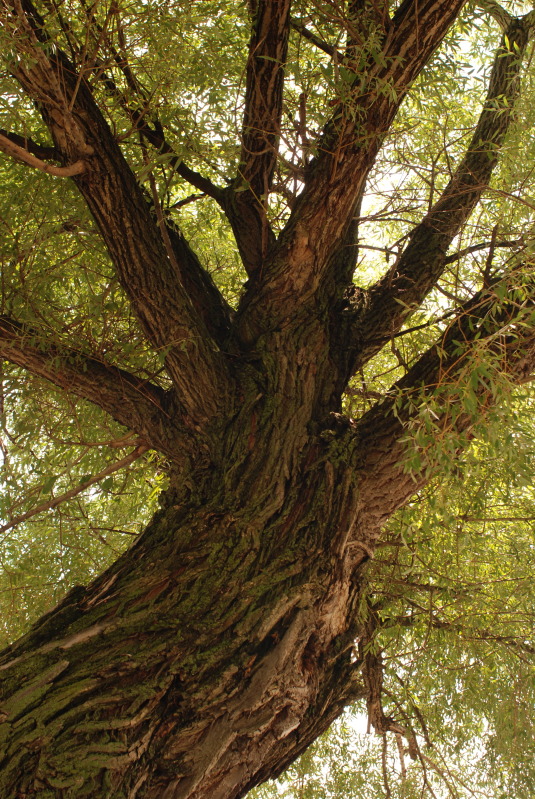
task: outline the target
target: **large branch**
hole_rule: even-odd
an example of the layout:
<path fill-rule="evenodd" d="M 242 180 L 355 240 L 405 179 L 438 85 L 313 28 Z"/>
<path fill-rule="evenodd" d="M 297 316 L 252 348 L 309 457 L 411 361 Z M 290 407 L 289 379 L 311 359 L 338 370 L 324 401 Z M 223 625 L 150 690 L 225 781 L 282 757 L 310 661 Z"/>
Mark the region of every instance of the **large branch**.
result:
<path fill-rule="evenodd" d="M 353 349 L 349 372 L 354 373 L 373 357 L 402 326 L 436 283 L 448 263 L 447 250 L 472 212 L 489 182 L 510 123 L 514 116 L 514 104 L 519 92 L 519 75 L 525 50 L 529 39 L 530 25 L 525 19 L 512 19 L 495 56 L 486 100 L 466 153 L 441 196 L 421 222 L 411 232 L 407 246 L 397 264 L 363 295 L 354 312 L 351 331 L 346 337 L 345 346 Z"/>
<path fill-rule="evenodd" d="M 521 384 L 531 380 L 535 372 L 535 289 L 532 283 L 517 291 L 512 280 L 506 277 L 504 286 L 514 285 L 504 300 L 502 289 L 497 295 L 492 288 L 481 291 L 467 303 L 439 341 L 418 359 L 408 372 L 381 401 L 365 414 L 347 435 L 348 447 L 350 440 L 355 466 L 362 476 L 361 486 L 363 510 L 361 535 L 370 537 L 369 546 L 372 552 L 380 528 L 386 519 L 432 477 L 436 470 L 439 459 L 438 451 L 444 438 L 451 437 L 461 449 L 474 435 L 474 428 L 497 401 L 492 373 L 494 369 L 497 381 L 503 373 L 512 383 Z M 421 469 L 417 472 L 402 468 L 407 455 L 408 424 L 417 422 L 422 414 L 435 425 L 434 433 L 429 432 L 429 447 L 421 455 Z M 480 370 L 478 382 L 471 381 L 472 370 L 477 370 L 486 356 L 491 366 L 484 372 Z M 462 404 L 468 387 L 478 408 Z"/>
<path fill-rule="evenodd" d="M 267 319 L 272 326 L 286 325 L 294 316 L 296 308 L 312 300 L 328 269 L 338 242 L 344 238 L 368 173 L 406 93 L 462 10 L 465 0 L 432 0 L 423 3 L 416 0 L 404 0 L 382 37 L 382 51 L 375 53 L 373 41 L 368 49 L 367 62 L 363 69 L 355 67 L 355 77 L 338 100 L 333 114 L 317 146 L 318 155 L 311 163 L 305 176 L 305 186 L 276 245 L 271 251 L 258 279 L 253 282 L 242 304 L 240 333 L 245 341 L 254 341 L 264 328 Z"/>
<path fill-rule="evenodd" d="M 52 135 L 56 149 L 67 164 L 83 159 L 87 165 L 85 171 L 73 179 L 95 219 L 109 251 L 120 281 L 147 336 L 155 348 L 162 352 L 168 370 L 192 425 L 201 426 L 216 415 L 231 391 L 226 368 L 226 362 L 195 308 L 185 288 L 184 274 L 190 266 L 186 259 L 179 261 L 179 256 L 187 251 L 187 245 L 182 241 L 181 253 L 172 247 L 145 197 L 101 113 L 86 82 L 60 50 L 48 46 L 43 22 L 29 1 L 4 2 L 3 22 L 13 30 L 13 39 L 19 53 L 19 60 L 13 67 L 13 73 L 30 98 L 36 103 Z"/>
<path fill-rule="evenodd" d="M 291 0 L 259 0 L 253 4 L 253 20 L 246 74 L 245 105 L 241 137 L 242 145 L 238 176 L 226 192 L 225 208 L 232 227 L 245 268 L 250 275 L 260 268 L 274 239 L 266 214 L 268 197 L 271 189 L 277 160 L 283 100 L 284 66 L 286 60 L 290 25 L 290 12 Z"/>
<path fill-rule="evenodd" d="M 196 311 L 217 343 L 222 345 L 226 340 L 229 333 L 232 310 L 215 284 L 211 276 L 201 264 L 195 253 L 187 243 L 176 225 L 167 216 L 164 221 L 176 261 L 180 266 L 180 277 Z M 148 99 L 142 94 L 138 94 L 139 105 L 132 105 L 131 100 L 118 86 L 113 78 L 104 69 L 104 65 L 97 63 L 98 75 L 112 98 L 120 105 L 132 125 L 132 133 L 136 132 L 161 154 L 170 156 L 166 165 L 186 181 L 206 195 L 215 199 L 224 211 L 226 195 L 224 190 L 213 184 L 211 180 L 187 166 L 166 139 L 163 128 L 158 119 L 149 119 L 145 107 Z M 140 91 L 129 67 L 128 66 L 129 86 L 135 94 Z"/>
<path fill-rule="evenodd" d="M 174 457 L 173 449 L 180 430 L 176 428 L 176 436 L 171 435 L 177 420 L 171 417 L 169 397 L 165 391 L 147 380 L 139 378 L 124 370 L 51 341 L 37 331 L 26 327 L 11 317 L 0 316 L 0 357 L 38 376 L 46 379 L 68 392 L 93 403 L 108 413 L 118 422 L 140 436 L 142 443 Z"/>

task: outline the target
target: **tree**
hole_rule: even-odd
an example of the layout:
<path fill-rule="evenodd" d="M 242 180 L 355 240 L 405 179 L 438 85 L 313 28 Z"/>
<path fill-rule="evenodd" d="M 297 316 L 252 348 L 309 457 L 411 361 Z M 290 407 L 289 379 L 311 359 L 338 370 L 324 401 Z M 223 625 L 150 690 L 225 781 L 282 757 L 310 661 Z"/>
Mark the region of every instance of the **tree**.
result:
<path fill-rule="evenodd" d="M 465 0 L 312 2 L 281 0 L 187 3 L 64 3 L 3 0 L 2 10 L 6 128 L 0 134 L 6 174 L 4 299 L 0 327 L 0 352 L 16 382 L 22 371 L 52 383 L 69 403 L 69 415 L 94 413 L 68 397 L 87 401 L 104 413 L 92 421 L 107 431 L 106 414 L 120 426 L 129 454 L 65 491 L 71 497 L 153 450 L 168 481 L 159 509 L 137 540 L 86 587 L 77 586 L 3 653 L 1 795 L 77 797 L 237 797 L 287 767 L 355 698 L 364 696 L 375 731 L 405 736 L 413 755 L 415 736 L 383 708 L 383 661 L 375 642 L 382 620 L 366 580 L 387 520 L 467 449 L 508 391 L 529 381 L 535 366 L 529 204 L 508 203 L 529 176 L 528 144 L 521 123 L 531 112 L 520 93 L 520 78 L 535 23 L 535 14 L 517 3 L 467 5 Z M 495 45 L 480 111 L 466 105 L 459 125 L 433 114 L 435 136 L 420 143 L 414 120 L 425 119 L 425 93 L 440 104 L 444 66 L 432 58 L 449 31 L 477 32 L 482 23 Z M 408 175 L 407 191 L 383 209 L 371 208 L 365 194 L 389 193 L 400 173 Z M 391 260 L 367 287 L 360 277 L 367 247 Z M 49 217 L 35 198 L 36 186 L 56 187 L 61 182 L 62 200 L 47 197 Z M 459 66 L 457 95 L 476 96 L 475 81 Z M 243 292 L 229 253 L 230 230 L 243 272 Z M 214 252 L 207 227 L 220 231 L 220 252 Z M 403 218 L 394 242 L 372 237 L 396 231 L 395 217 Z M 43 494 L 52 491 L 54 473 L 39 484 Z M 51 252 L 64 280 L 49 269 Z M 30 518 L 26 511 L 3 525 Z"/>

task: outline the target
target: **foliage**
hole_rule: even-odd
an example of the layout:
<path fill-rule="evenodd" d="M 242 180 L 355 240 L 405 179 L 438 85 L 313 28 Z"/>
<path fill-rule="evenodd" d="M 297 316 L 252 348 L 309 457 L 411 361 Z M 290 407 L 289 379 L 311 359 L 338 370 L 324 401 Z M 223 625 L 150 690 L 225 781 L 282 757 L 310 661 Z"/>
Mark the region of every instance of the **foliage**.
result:
<path fill-rule="evenodd" d="M 385 732 L 375 739 L 354 732 L 354 725 L 366 710 L 364 704 L 349 712 L 272 786 L 257 788 L 254 796 L 333 797 L 501 796 L 530 797 L 535 778 L 534 607 L 535 530 L 533 391 L 515 384 L 482 328 L 480 347 L 459 340 L 455 358 L 464 365 L 441 383 L 406 387 L 405 380 L 423 352 L 452 332 L 460 310 L 483 287 L 494 291 L 490 317 L 495 321 L 509 302 L 520 310 L 492 336 L 501 340 L 533 325 L 529 293 L 533 257 L 534 81 L 533 48 L 530 44 L 523 60 L 521 94 L 489 186 L 453 241 L 445 270 L 407 322 L 347 384 L 343 411 L 357 420 L 381 402 L 391 403 L 405 426 L 403 469 L 414 476 L 416 496 L 390 520 L 366 576 L 367 600 L 361 608 L 361 620 L 374 619 L 374 632 L 367 646 L 382 655 L 384 665 L 383 708 L 408 734 Z M 246 277 L 227 216 L 213 197 L 186 182 L 178 169 L 182 162 L 225 187 L 239 183 L 246 62 L 251 23 L 245 2 L 68 2 L 43 5 L 59 46 L 86 64 L 91 88 L 156 214 L 160 206 L 170 227 L 177 223 L 233 310 L 239 306 Z M 86 583 L 108 566 L 144 527 L 168 478 L 166 456 L 148 453 L 57 507 L 12 525 L 20 516 L 89 480 L 141 442 L 99 408 L 6 361 L 1 372 L 0 618 L 3 643 L 19 636 L 74 584 Z M 51 190 L 51 177 L 2 157 L 0 202 L 2 287 L 0 315 L 9 315 L 78 356 L 106 360 L 166 390 L 170 385 L 163 348 L 151 347 L 127 300 L 96 225 L 74 187 L 62 181 L 60 190 Z M 502 34 L 485 4 L 469 3 L 410 91 L 387 134 L 369 177 L 362 204 L 354 285 L 361 292 L 398 264 L 416 225 L 444 191 L 471 138 L 487 90 L 490 68 Z M 358 130 L 359 109 L 351 106 L 358 72 L 384 56 L 372 33 L 351 60 L 336 57 L 352 34 L 340 3 L 295 1 L 292 14 L 325 48 L 293 29 L 289 43 L 280 148 L 267 214 L 276 234 L 283 230 L 303 188 L 304 171 L 318 153 L 319 136 L 338 104 L 346 103 Z M 6 66 L 0 77 L 0 126 L 45 143 L 42 121 L 11 75 L 9 31 L 2 40 Z M 160 126 L 171 149 L 153 148 L 135 129 L 142 105 L 142 118 Z M 503 2 L 510 14 L 527 14 L 529 3 Z M 376 93 L 396 99 L 396 88 L 387 82 L 376 85 Z M 509 100 L 503 94 L 492 101 L 506 114 Z"/>

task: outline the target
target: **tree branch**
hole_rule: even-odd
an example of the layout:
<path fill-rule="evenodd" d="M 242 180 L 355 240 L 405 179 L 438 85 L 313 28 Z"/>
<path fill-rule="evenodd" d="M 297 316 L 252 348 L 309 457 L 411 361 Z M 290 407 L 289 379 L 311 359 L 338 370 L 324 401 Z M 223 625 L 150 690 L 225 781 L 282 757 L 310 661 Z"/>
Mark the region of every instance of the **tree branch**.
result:
<path fill-rule="evenodd" d="M 430 479 L 435 468 L 435 446 L 447 429 L 453 428 L 455 435 L 464 434 L 458 448 L 464 447 L 473 434 L 474 420 L 479 420 L 496 402 L 491 375 L 480 380 L 472 391 L 478 403 L 477 414 L 470 414 L 462 405 L 462 391 L 452 398 L 447 393 L 458 384 L 461 374 L 469 375 L 483 353 L 492 359 L 493 368 L 508 376 L 513 383 L 521 384 L 530 380 L 535 370 L 535 327 L 533 323 L 535 300 L 535 286 L 531 283 L 519 293 L 514 287 L 510 289 L 507 298 L 498 300 L 493 288 L 482 290 L 466 304 L 438 342 L 419 358 L 404 377 L 393 386 L 389 393 L 358 421 L 352 433 L 356 467 L 362 475 L 361 491 L 363 507 L 367 508 L 363 527 L 378 532 L 384 521 Z M 435 434 L 430 436 L 429 452 L 422 453 L 422 465 L 419 472 L 402 470 L 406 456 L 407 424 L 415 421 L 423 409 L 427 420 L 431 420 Z M 436 408 L 425 411 L 427 400 L 436 397 Z M 512 274 L 505 277 L 505 288 L 511 280 Z"/>
<path fill-rule="evenodd" d="M 291 27 L 304 38 L 306 39 L 327 54 L 338 59 L 341 63 L 343 60 L 343 55 L 335 46 L 330 45 L 311 31 L 300 21 L 292 17 L 290 21 Z"/>
<path fill-rule="evenodd" d="M 225 208 L 235 236 L 246 271 L 251 274 L 260 268 L 274 239 L 267 217 L 267 203 L 273 180 L 277 160 L 283 99 L 284 65 L 286 60 L 290 25 L 290 12 L 291 0 L 259 0 L 255 5 L 246 74 L 245 105 L 241 137 L 242 143 L 239 171 L 238 175 L 226 192 Z"/>
<path fill-rule="evenodd" d="M 42 160 L 59 160 L 59 156 L 55 148 L 51 146 L 41 145 L 30 138 L 0 128 L 0 135 L 7 139 L 12 143 L 20 147 Z"/>
<path fill-rule="evenodd" d="M 139 435 L 145 445 L 172 456 L 174 442 L 170 433 L 176 420 L 170 419 L 168 414 L 169 398 L 164 390 L 119 368 L 51 341 L 36 330 L 28 328 L 10 317 L 0 315 L 0 357 L 38 376 L 46 379 L 68 392 L 93 403 L 108 413 L 118 422 Z M 177 437 L 180 431 L 176 426 Z"/>
<path fill-rule="evenodd" d="M 492 248 L 494 250 L 500 248 L 513 248 L 523 244 L 523 239 L 517 239 L 515 240 L 506 240 L 494 242 L 484 242 L 477 244 L 468 246 L 459 251 L 453 253 L 445 258 L 445 265 L 458 261 L 468 255 L 483 250 Z"/>
<path fill-rule="evenodd" d="M 355 373 L 380 350 L 391 337 L 396 334 L 435 284 L 445 268 L 456 256 L 447 257 L 446 253 L 451 243 L 471 213 L 488 184 L 498 160 L 499 152 L 514 113 L 514 105 L 519 89 L 519 74 L 522 58 L 529 39 L 529 29 L 523 20 L 514 19 L 507 30 L 508 48 L 504 37 L 495 57 L 487 97 L 466 153 L 441 196 L 423 220 L 411 232 L 408 243 L 397 264 L 363 295 L 355 306 L 350 347 L 354 348 L 353 360 L 349 368 L 350 373 Z"/>
<path fill-rule="evenodd" d="M 197 311 L 215 341 L 220 345 L 227 339 L 233 312 L 212 279 L 182 235 L 177 227 L 168 216 L 164 222 L 171 241 L 177 263 L 182 265 L 179 278 L 184 281 L 185 288 Z M 224 211 L 224 190 L 214 184 L 206 177 L 188 167 L 180 158 L 166 139 L 163 128 L 156 118 L 152 125 L 147 118 L 145 110 L 139 107 L 133 108 L 128 99 L 116 84 L 112 77 L 106 74 L 100 64 L 98 71 L 98 75 L 105 85 L 108 92 L 119 104 L 133 125 L 129 135 L 136 132 L 160 153 L 169 155 L 168 166 L 181 177 L 206 195 L 215 199 Z M 129 84 L 133 90 L 138 87 L 133 74 L 129 68 Z M 141 95 L 140 100 L 146 99 Z"/>
<path fill-rule="evenodd" d="M 495 0 L 478 0 L 477 7 L 486 12 L 499 24 L 503 32 L 506 32 L 513 18 L 512 15 Z"/>
<path fill-rule="evenodd" d="M 117 85 L 114 79 L 105 70 L 105 65 L 97 59 L 95 63 L 98 78 L 102 81 L 107 91 L 118 103 L 132 124 L 132 129 L 120 139 L 123 140 L 136 132 L 141 133 L 146 140 L 162 154 L 170 154 L 169 166 L 186 181 L 206 195 L 212 197 L 223 207 L 224 190 L 213 183 L 210 179 L 191 169 L 184 163 L 167 140 L 159 120 L 150 113 L 150 119 L 147 118 L 147 99 L 140 87 L 129 65 L 125 65 L 125 61 L 116 51 L 109 42 L 107 42 L 112 52 L 113 58 L 123 73 L 132 92 L 139 98 L 140 106 L 132 106 L 127 96 Z M 98 24 L 97 29 L 102 30 Z"/>
<path fill-rule="evenodd" d="M 502 635 L 494 633 L 485 628 L 479 629 L 472 629 L 464 624 L 439 618 L 435 612 L 430 611 L 429 607 L 421 608 L 420 613 L 414 613 L 410 616 L 404 615 L 383 620 L 381 626 L 386 628 L 399 626 L 405 628 L 411 627 L 418 623 L 422 622 L 434 628 L 450 630 L 468 640 L 502 644 L 516 652 L 528 655 L 535 655 L 535 647 L 510 635 Z"/>
<path fill-rule="evenodd" d="M 344 239 L 367 176 L 405 94 L 459 14 L 466 0 L 433 0 L 427 3 L 405 0 L 398 8 L 388 30 L 381 38 L 382 48 L 378 54 L 374 41 L 370 44 L 365 67 L 358 70 L 343 96 L 338 98 L 334 112 L 317 145 L 318 156 L 310 163 L 305 176 L 305 186 L 298 198 L 289 220 L 264 265 L 259 280 L 253 282 L 242 303 L 240 333 L 247 344 L 261 335 L 267 320 L 272 327 L 284 326 L 290 332 L 297 307 L 311 302 L 329 267 L 339 242 Z"/>
<path fill-rule="evenodd" d="M 132 121 L 137 131 L 161 154 L 170 156 L 168 165 L 181 177 L 204 194 L 214 199 L 223 209 L 225 202 L 225 193 L 223 189 L 215 185 L 210 179 L 187 166 L 175 152 L 172 146 L 165 137 L 163 129 L 157 120 L 152 126 L 141 109 L 133 109 L 126 103 L 122 106 Z"/>
<path fill-rule="evenodd" d="M 0 133 L 0 150 L 10 156 L 15 160 L 26 164 L 48 174 L 59 177 L 71 177 L 83 173 L 87 167 L 85 160 L 81 159 L 67 166 L 60 167 L 49 164 L 37 157 L 28 150 L 16 143 L 11 136 L 11 139 Z"/>
<path fill-rule="evenodd" d="M 90 168 L 73 179 L 95 219 L 108 249 L 120 281 L 147 336 L 155 348 L 163 353 L 167 369 L 177 389 L 180 401 L 193 426 L 200 428 L 217 414 L 232 392 L 226 362 L 195 309 L 185 287 L 184 275 L 190 264 L 170 259 L 162 236 L 150 206 L 112 135 L 84 79 L 80 77 L 64 53 L 56 48 L 42 48 L 42 40 L 47 37 L 43 24 L 29 0 L 24 0 L 24 13 L 18 0 L 10 4 L 13 14 L 3 13 L 7 27 L 16 28 L 14 38 L 20 57 L 13 69 L 14 75 L 28 95 L 38 106 L 62 158 L 69 162 L 90 157 Z M 188 247 L 183 242 L 182 256 Z"/>

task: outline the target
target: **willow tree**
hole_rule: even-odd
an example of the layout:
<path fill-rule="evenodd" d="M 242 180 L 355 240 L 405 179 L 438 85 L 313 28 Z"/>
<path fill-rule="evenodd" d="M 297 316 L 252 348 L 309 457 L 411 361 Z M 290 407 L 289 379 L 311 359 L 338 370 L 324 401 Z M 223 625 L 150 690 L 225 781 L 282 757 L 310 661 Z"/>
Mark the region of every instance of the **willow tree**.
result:
<path fill-rule="evenodd" d="M 106 440 L 106 415 L 123 428 L 124 458 L 80 482 L 87 489 L 152 449 L 168 481 L 157 512 L 135 543 L 86 587 L 78 586 L 2 654 L 0 786 L 3 797 L 237 797 L 290 764 L 357 697 L 364 697 L 376 731 L 408 732 L 382 709 L 382 658 L 373 643 L 377 617 L 367 601 L 366 573 L 388 519 L 474 438 L 506 386 L 528 382 L 535 364 L 531 259 L 525 228 L 512 233 L 493 218 L 488 198 L 518 194 L 513 165 L 527 164 L 517 119 L 514 105 L 530 113 L 519 91 L 535 15 L 518 3 L 502 7 L 489 0 L 467 8 L 464 0 L 316 0 L 186 3 L 2 1 L 4 128 L 0 135 L 5 191 L 3 308 L 0 320 L 0 351 L 9 374 L 52 383 L 74 417 L 97 405 Z M 409 168 L 400 155 L 420 121 L 425 124 L 426 84 L 434 104 L 441 100 L 435 53 L 457 22 L 468 33 L 484 26 L 494 46 L 475 78 L 487 77 L 486 95 L 469 107 L 459 125 L 445 117 L 420 153 L 412 174 L 425 178 L 397 210 L 404 230 L 386 245 L 377 230 L 388 209 L 371 211 L 365 185 L 377 199 Z M 382 249 L 390 260 L 371 282 L 363 279 L 369 255 Z M 392 368 L 393 385 L 369 377 Z M 456 80 L 469 84 L 461 53 Z M 221 251 L 207 235 L 207 228 L 219 230 Z M 232 266 L 230 235 L 241 266 Z M 390 178 L 379 174 L 390 158 Z M 4 527 L 29 516 L 19 512 Z"/>

